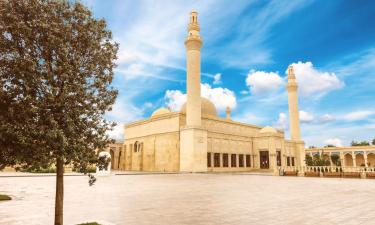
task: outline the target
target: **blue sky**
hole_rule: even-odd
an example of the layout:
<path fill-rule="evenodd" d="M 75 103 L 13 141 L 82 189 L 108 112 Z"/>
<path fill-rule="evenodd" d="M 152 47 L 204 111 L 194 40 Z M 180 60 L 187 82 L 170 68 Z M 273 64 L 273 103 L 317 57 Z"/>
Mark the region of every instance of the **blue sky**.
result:
<path fill-rule="evenodd" d="M 299 100 L 302 136 L 307 145 L 322 146 L 328 144 L 347 145 L 353 140 L 372 140 L 375 135 L 375 1 L 220 1 L 216 0 L 200 1 L 91 1 L 87 0 L 83 3 L 88 6 L 97 18 L 104 18 L 120 46 L 115 74 L 114 86 L 119 89 L 119 96 L 112 112 L 106 114 L 109 119 L 116 121 L 119 125 L 111 134 L 115 138 L 122 138 L 123 132 L 122 125 L 135 120 L 149 117 L 154 110 L 160 107 L 169 107 L 173 110 L 178 110 L 185 98 L 186 87 L 185 54 L 184 41 L 186 34 L 189 12 L 195 8 L 199 14 L 198 18 L 204 43 L 202 49 L 202 95 L 212 100 L 222 116 L 226 106 L 232 107 L 232 117 L 239 121 L 263 126 L 269 125 L 286 130 L 285 135 L 289 138 L 287 98 L 285 87 L 285 73 L 289 63 L 294 65 L 299 86 Z"/>

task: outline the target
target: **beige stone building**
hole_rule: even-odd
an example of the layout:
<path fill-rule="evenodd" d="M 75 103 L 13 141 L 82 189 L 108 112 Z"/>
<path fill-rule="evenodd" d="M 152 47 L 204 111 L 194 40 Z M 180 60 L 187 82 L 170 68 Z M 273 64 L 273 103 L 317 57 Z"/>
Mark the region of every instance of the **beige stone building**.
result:
<path fill-rule="evenodd" d="M 108 150 L 112 156 L 112 163 L 113 169 L 136 171 L 187 172 L 204 172 L 211 171 L 226 172 L 260 170 L 271 170 L 279 166 L 299 166 L 304 165 L 304 143 L 301 139 L 298 111 L 297 85 L 292 66 L 288 70 L 288 82 L 287 86 L 289 106 L 291 134 L 292 140 L 286 140 L 283 132 L 268 126 L 264 127 L 232 121 L 230 109 L 226 108 L 226 118 L 219 117 L 215 105 L 207 99 L 201 97 L 200 83 L 200 50 L 203 42 L 199 34 L 200 30 L 198 22 L 197 12 L 193 11 L 190 15 L 190 19 L 187 36 L 185 41 L 187 68 L 187 101 L 178 112 L 172 112 L 165 108 L 158 109 L 148 118 L 125 125 L 125 142 L 111 145 Z"/>
<path fill-rule="evenodd" d="M 353 146 L 349 147 L 334 147 L 316 148 L 306 149 L 306 154 L 308 154 L 312 157 L 315 155 L 320 155 L 320 156 L 325 154 L 329 156 L 334 155 L 338 155 L 342 166 L 345 167 L 375 167 L 375 146 Z M 331 164 L 332 166 L 332 161 Z"/>

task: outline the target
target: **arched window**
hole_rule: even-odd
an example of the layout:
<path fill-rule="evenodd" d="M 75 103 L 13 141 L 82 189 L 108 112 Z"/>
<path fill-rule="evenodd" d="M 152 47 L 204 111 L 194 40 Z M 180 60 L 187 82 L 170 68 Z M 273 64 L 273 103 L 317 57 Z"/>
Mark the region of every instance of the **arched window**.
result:
<path fill-rule="evenodd" d="M 139 145 L 137 140 L 134 144 L 134 152 L 138 152 L 139 150 Z"/>
<path fill-rule="evenodd" d="M 118 169 L 120 169 L 121 155 L 122 151 L 120 147 L 120 149 L 118 159 Z"/>

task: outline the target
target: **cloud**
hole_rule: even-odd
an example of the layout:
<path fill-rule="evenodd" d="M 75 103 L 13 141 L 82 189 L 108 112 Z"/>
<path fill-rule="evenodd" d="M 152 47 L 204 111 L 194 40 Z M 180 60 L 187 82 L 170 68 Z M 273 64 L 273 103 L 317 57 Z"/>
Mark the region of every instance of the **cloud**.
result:
<path fill-rule="evenodd" d="M 341 119 L 349 121 L 355 121 L 368 119 L 371 116 L 375 114 L 375 112 L 373 111 L 363 110 L 361 111 L 357 111 L 349 113 L 340 117 Z"/>
<path fill-rule="evenodd" d="M 217 85 L 222 83 L 221 79 L 221 75 L 222 74 L 218 73 L 214 75 L 214 79 L 213 84 L 216 84 Z"/>
<path fill-rule="evenodd" d="M 117 124 L 112 131 L 108 131 L 107 134 L 112 138 L 116 140 L 124 140 L 124 124 Z"/>
<path fill-rule="evenodd" d="M 284 131 L 288 129 L 288 122 L 287 115 L 284 113 L 279 113 L 279 116 L 277 121 L 274 125 L 275 128 L 280 130 L 284 130 Z"/>
<path fill-rule="evenodd" d="M 342 147 L 343 145 L 342 146 L 342 141 L 340 139 L 336 138 L 330 138 L 332 139 L 328 139 L 323 142 L 327 145 L 332 145 L 336 147 Z"/>
<path fill-rule="evenodd" d="M 296 63 L 292 63 L 294 69 L 298 84 L 299 88 L 298 90 L 301 96 L 314 96 L 319 97 L 324 95 L 331 91 L 339 89 L 344 86 L 344 82 L 337 77 L 335 73 L 324 72 L 318 70 L 313 66 L 312 62 L 308 62 L 304 63 L 300 61 Z"/>
<path fill-rule="evenodd" d="M 211 101 L 219 111 L 225 111 L 226 107 L 230 107 L 232 109 L 236 108 L 237 104 L 236 97 L 233 91 L 226 88 L 216 87 L 218 88 L 212 88 L 209 84 L 205 83 L 206 84 L 201 84 L 201 95 Z M 179 90 L 167 90 L 164 97 L 167 106 L 173 111 L 180 111 L 181 107 L 186 101 L 186 95 Z"/>
<path fill-rule="evenodd" d="M 332 115 L 328 114 L 325 114 L 319 117 L 319 119 L 320 122 L 327 122 L 334 121 L 335 119 Z"/>
<path fill-rule="evenodd" d="M 249 94 L 249 91 L 245 90 L 243 90 L 240 92 L 242 95 L 246 95 Z"/>
<path fill-rule="evenodd" d="M 106 118 L 107 118 L 112 121 L 115 121 L 117 124 L 114 129 L 114 130 L 108 132 L 107 134 L 112 138 L 119 140 L 123 140 L 124 138 L 124 125 L 130 122 L 141 119 L 143 114 L 143 109 L 139 108 L 135 106 L 129 101 L 127 99 L 123 99 L 119 98 L 113 106 L 112 109 L 113 110 L 106 113 Z"/>
<path fill-rule="evenodd" d="M 236 97 L 233 91 L 230 90 L 226 88 L 217 87 L 219 88 L 213 88 L 208 84 L 202 84 L 201 87 L 201 92 L 203 97 L 207 98 L 213 102 L 218 110 L 221 111 L 225 111 L 226 107 L 230 107 L 232 109 L 236 108 L 237 104 Z"/>
<path fill-rule="evenodd" d="M 245 113 L 231 118 L 235 121 L 237 121 L 250 124 L 258 124 L 264 121 L 264 118 L 257 116 L 252 113 L 248 112 L 245 112 Z"/>
<path fill-rule="evenodd" d="M 165 104 L 169 107 L 171 111 L 179 111 L 184 103 L 186 102 L 186 94 L 183 94 L 181 91 L 177 90 L 167 90 L 164 97 L 165 101 Z"/>
<path fill-rule="evenodd" d="M 314 120 L 314 116 L 312 114 L 305 111 L 301 111 L 303 110 L 299 111 L 299 116 L 301 123 L 309 123 L 313 121 Z"/>
<path fill-rule="evenodd" d="M 263 94 L 267 94 L 276 92 L 280 87 L 284 85 L 284 80 L 280 77 L 278 73 L 274 72 L 268 72 L 251 70 L 247 76 L 246 80 L 246 84 L 249 88 L 251 93 L 255 95 L 258 94 L 262 95 Z"/>

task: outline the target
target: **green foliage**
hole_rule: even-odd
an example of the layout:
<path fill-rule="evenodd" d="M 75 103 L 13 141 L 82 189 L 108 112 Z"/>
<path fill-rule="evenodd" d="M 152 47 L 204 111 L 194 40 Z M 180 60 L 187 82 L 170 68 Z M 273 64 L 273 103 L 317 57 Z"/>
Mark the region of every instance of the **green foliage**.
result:
<path fill-rule="evenodd" d="M 91 12 L 81 4 L 64 1 L 19 0 L 21 1 L 0 1 L 2 12 L 0 16 L 0 39 L 0 144 L 2 148 L 0 152 L 0 167 L 11 165 L 22 164 L 24 168 L 35 170 L 42 168 L 47 168 L 56 163 L 56 157 L 64 158 L 64 164 L 72 164 L 76 167 L 85 168 L 98 160 L 94 149 L 102 149 L 109 143 L 113 141 L 105 133 L 116 125 L 104 119 L 104 113 L 110 109 L 116 98 L 118 92 L 110 86 L 113 79 L 113 71 L 118 45 L 112 41 L 112 34 L 106 27 L 105 21 L 93 18 Z"/>
<path fill-rule="evenodd" d="M 375 145 L 375 137 L 372 141 L 372 145 Z"/>
<path fill-rule="evenodd" d="M 56 168 L 54 167 L 50 167 L 48 168 L 39 168 L 35 169 L 31 168 L 22 169 L 22 168 L 17 171 L 23 172 L 36 173 L 56 173 Z"/>
<path fill-rule="evenodd" d="M 368 146 L 371 144 L 367 141 L 363 141 L 359 142 L 353 141 L 351 142 L 351 146 Z"/>
<path fill-rule="evenodd" d="M 72 171 L 80 173 L 85 173 L 83 174 L 90 173 L 95 173 L 96 171 L 96 167 L 94 166 L 88 166 L 88 168 L 87 166 L 83 172 L 82 168 L 73 168 Z"/>
<path fill-rule="evenodd" d="M 10 196 L 2 194 L 0 194 L 0 201 L 2 201 L 11 200 L 12 198 Z"/>
<path fill-rule="evenodd" d="M 313 159 L 308 153 L 305 157 L 305 161 L 307 166 L 313 166 Z"/>
<path fill-rule="evenodd" d="M 97 166 L 99 169 L 100 170 L 105 170 L 108 166 L 111 161 L 111 158 L 110 158 L 105 155 L 101 156 L 98 159 Z"/>
<path fill-rule="evenodd" d="M 305 160 L 307 166 L 330 166 L 330 163 L 328 155 L 324 154 L 322 157 L 319 155 L 314 155 L 312 158 L 310 155 L 306 155 Z"/>
<path fill-rule="evenodd" d="M 325 146 L 323 147 L 337 147 L 335 145 L 329 144 Z"/>
<path fill-rule="evenodd" d="M 97 162 L 96 148 L 100 150 L 113 141 L 106 133 L 116 125 L 104 118 L 104 114 L 110 110 L 116 99 L 117 91 L 111 86 L 118 45 L 112 39 L 112 33 L 107 29 L 105 20 L 93 18 L 91 11 L 78 2 L 63 0 L 59 1 L 51 0 L 21 0 L 13 1 L 0 1 L 0 149 L 0 170 L 6 166 L 22 165 L 23 169 L 36 170 L 56 165 L 57 170 L 55 224 L 62 225 L 63 191 L 63 165 L 72 165 L 86 172 L 87 167 Z"/>
<path fill-rule="evenodd" d="M 341 162 L 339 158 L 339 155 L 335 154 L 332 154 L 331 156 L 331 160 L 333 164 L 337 166 L 341 166 Z"/>

